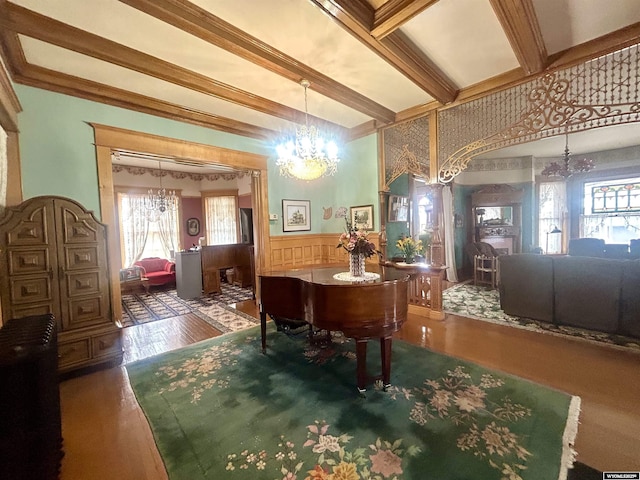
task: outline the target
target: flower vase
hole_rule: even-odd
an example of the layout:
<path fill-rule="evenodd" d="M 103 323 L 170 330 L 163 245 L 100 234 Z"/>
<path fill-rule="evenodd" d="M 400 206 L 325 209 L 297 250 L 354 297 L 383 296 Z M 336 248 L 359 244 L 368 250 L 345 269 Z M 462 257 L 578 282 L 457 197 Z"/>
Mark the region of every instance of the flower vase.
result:
<path fill-rule="evenodd" d="M 408 264 L 413 264 L 415 261 L 415 257 L 411 255 L 407 255 L 406 257 L 405 255 L 405 263 Z"/>
<path fill-rule="evenodd" d="M 364 276 L 365 272 L 365 258 L 364 254 L 349 254 L 349 272 L 352 276 L 356 277 L 360 277 Z"/>

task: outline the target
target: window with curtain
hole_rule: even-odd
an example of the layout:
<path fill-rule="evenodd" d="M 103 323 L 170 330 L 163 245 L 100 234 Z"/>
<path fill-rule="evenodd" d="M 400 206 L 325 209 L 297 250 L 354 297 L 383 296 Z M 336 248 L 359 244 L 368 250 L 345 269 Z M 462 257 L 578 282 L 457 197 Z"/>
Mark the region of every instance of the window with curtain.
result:
<path fill-rule="evenodd" d="M 566 217 L 565 213 L 566 209 L 566 183 L 562 181 L 556 181 L 552 182 L 541 182 L 539 185 L 539 202 L 538 245 L 544 248 L 547 254 L 561 253 L 562 249 L 562 234 L 552 233 L 556 228 L 565 232 L 566 226 L 564 223 Z"/>
<path fill-rule="evenodd" d="M 628 243 L 630 239 L 640 238 L 640 178 L 627 178 L 607 181 L 589 182 L 584 184 L 583 213 L 580 218 L 580 237 L 602 238 L 607 243 Z"/>
<path fill-rule="evenodd" d="M 219 193 L 207 193 L 204 197 L 204 207 L 206 238 L 208 245 L 231 244 L 238 243 L 238 209 L 237 192 L 224 192 Z"/>
<path fill-rule="evenodd" d="M 146 194 L 134 192 L 118 192 L 117 199 L 122 258 L 122 267 L 129 267 L 137 260 L 149 257 L 173 258 L 174 254 L 179 248 L 179 205 L 160 214 L 150 213 L 145 204 Z"/>

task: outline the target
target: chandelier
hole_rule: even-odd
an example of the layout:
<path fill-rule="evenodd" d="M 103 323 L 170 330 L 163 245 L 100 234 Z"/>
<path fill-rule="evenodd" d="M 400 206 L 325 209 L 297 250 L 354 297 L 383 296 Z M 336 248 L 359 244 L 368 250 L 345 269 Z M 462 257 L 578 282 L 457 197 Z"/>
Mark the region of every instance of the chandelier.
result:
<path fill-rule="evenodd" d="M 309 80 L 303 80 L 299 83 L 304 87 L 305 97 L 305 125 L 297 127 L 295 141 L 290 140 L 277 146 L 278 159 L 275 164 L 280 167 L 280 174 L 285 177 L 296 178 L 309 181 L 325 176 L 333 176 L 337 170 L 337 165 L 340 160 L 338 156 L 338 149 L 336 143 L 332 141 L 326 141 L 315 126 L 309 126 L 308 121 L 307 96 L 307 89 L 310 85 Z"/>
<path fill-rule="evenodd" d="M 158 161 L 159 169 L 160 186 L 157 190 L 149 189 L 147 195 L 144 200 L 144 206 L 147 212 L 147 217 L 151 219 L 156 219 L 158 218 L 167 211 L 172 212 L 177 210 L 178 200 L 174 190 L 167 191 L 162 185 L 162 180 L 163 174 L 160 160 Z"/>
<path fill-rule="evenodd" d="M 566 180 L 575 173 L 582 173 L 591 171 L 595 167 L 592 159 L 571 160 L 568 144 L 568 133 L 566 134 L 566 143 L 564 152 L 563 163 L 553 162 L 549 164 L 542 170 L 541 174 L 546 177 L 561 177 Z"/>

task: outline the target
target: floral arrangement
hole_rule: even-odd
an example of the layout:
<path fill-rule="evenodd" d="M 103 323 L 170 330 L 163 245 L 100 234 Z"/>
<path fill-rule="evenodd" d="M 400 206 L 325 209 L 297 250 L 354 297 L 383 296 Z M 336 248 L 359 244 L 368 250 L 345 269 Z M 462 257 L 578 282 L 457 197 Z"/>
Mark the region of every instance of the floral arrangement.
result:
<path fill-rule="evenodd" d="M 408 263 L 413 260 L 415 256 L 422 253 L 422 240 L 415 241 L 412 237 L 403 237 L 397 241 L 396 246 L 401 252 L 407 262 Z"/>
<path fill-rule="evenodd" d="M 367 237 L 367 232 L 354 228 L 352 224 L 347 219 L 346 224 L 346 232 L 341 234 L 339 239 L 339 243 L 336 248 L 343 248 L 352 255 L 362 254 L 367 258 L 369 258 L 375 254 L 379 253 L 374 244 Z"/>

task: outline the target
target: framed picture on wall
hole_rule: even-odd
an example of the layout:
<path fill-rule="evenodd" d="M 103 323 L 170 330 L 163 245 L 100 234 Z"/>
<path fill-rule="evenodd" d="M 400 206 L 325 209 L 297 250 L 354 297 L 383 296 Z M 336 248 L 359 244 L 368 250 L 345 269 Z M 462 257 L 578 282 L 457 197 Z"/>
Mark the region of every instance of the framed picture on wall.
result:
<path fill-rule="evenodd" d="M 365 205 L 363 206 L 355 206 L 350 208 L 351 218 L 351 223 L 353 227 L 362 230 L 373 230 L 374 226 L 373 213 L 373 205 Z"/>
<path fill-rule="evenodd" d="M 187 221 L 187 231 L 188 235 L 193 236 L 197 236 L 200 232 L 200 223 L 199 219 L 195 218 L 189 218 Z"/>
<path fill-rule="evenodd" d="M 306 200 L 286 200 L 282 199 L 283 232 L 298 231 L 307 231 L 311 229 L 310 218 L 310 201 Z"/>
<path fill-rule="evenodd" d="M 408 221 L 409 203 L 409 198 L 405 196 L 391 195 L 389 197 L 388 220 L 390 222 L 404 222 Z"/>

